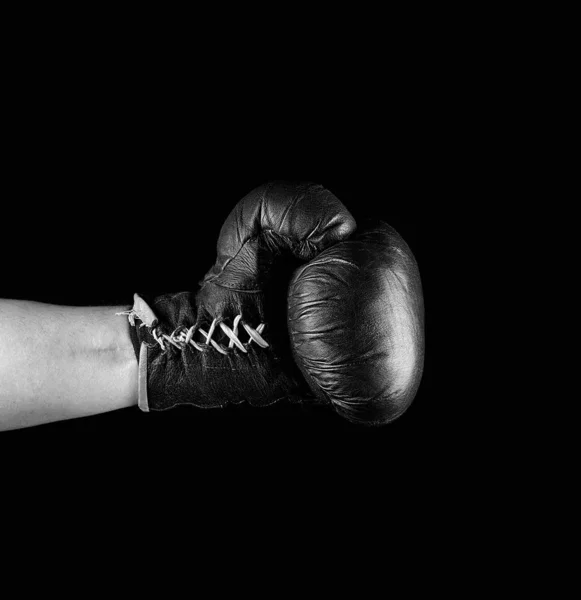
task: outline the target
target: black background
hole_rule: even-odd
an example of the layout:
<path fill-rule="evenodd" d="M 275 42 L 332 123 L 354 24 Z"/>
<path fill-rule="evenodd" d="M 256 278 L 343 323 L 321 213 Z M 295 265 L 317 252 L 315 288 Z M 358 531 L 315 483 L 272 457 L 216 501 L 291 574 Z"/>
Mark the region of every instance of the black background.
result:
<path fill-rule="evenodd" d="M 193 473 L 198 481 L 223 478 L 244 487 L 253 473 L 260 482 L 310 480 L 318 486 L 327 476 L 350 484 L 362 479 L 380 484 L 398 469 L 413 477 L 438 478 L 457 447 L 459 430 L 450 416 L 450 366 L 439 343 L 438 317 L 447 297 L 441 284 L 442 256 L 449 253 L 440 219 L 457 185 L 458 153 L 449 146 L 441 119 L 434 118 L 435 103 L 423 107 L 420 99 L 401 97 L 396 107 L 374 102 L 372 93 L 355 105 L 336 106 L 331 95 L 311 88 L 281 103 L 283 90 L 256 90 L 241 103 L 236 82 L 227 93 L 199 95 L 176 84 L 154 90 L 121 81 L 100 86 L 80 78 L 75 86 L 28 87 L 11 112 L 0 244 L 3 265 L 0 296 L 69 305 L 130 305 L 134 291 L 146 289 L 174 291 L 192 288 L 213 263 L 219 227 L 237 201 L 253 188 L 272 179 L 308 180 L 326 185 L 357 217 L 378 216 L 394 226 L 409 244 L 419 264 L 426 304 L 426 362 L 421 386 L 412 407 L 392 425 L 374 429 L 350 424 L 327 409 L 283 404 L 259 410 L 246 405 L 211 411 L 183 407 L 159 414 L 144 414 L 136 407 L 101 415 L 2 433 L 0 441 L 14 464 L 43 465 L 52 478 L 57 472 L 76 479 L 101 475 L 121 481 L 140 475 L 168 482 L 174 473 Z"/>
<path fill-rule="evenodd" d="M 284 19 L 262 10 L 251 29 L 222 8 L 217 20 L 171 18 L 142 28 L 138 13 L 123 21 L 115 11 L 97 11 L 84 21 L 68 11 L 54 28 L 39 12 L 29 10 L 20 27 L 9 22 L 2 80 L 0 234 L 0 297 L 85 305 L 129 304 L 136 289 L 186 289 L 212 266 L 219 227 L 235 203 L 252 188 L 271 179 L 313 180 L 330 188 L 356 216 L 381 216 L 404 236 L 419 262 L 426 304 L 426 364 L 416 401 L 398 421 L 376 430 L 352 425 L 326 410 L 280 404 L 263 410 L 242 406 L 213 411 L 177 409 L 161 414 L 143 414 L 136 408 L 0 434 L 0 505 L 4 530 L 16 528 L 22 551 L 7 540 L 8 551 L 27 569 L 25 582 L 64 583 L 75 570 L 93 587 L 115 565 L 149 587 L 162 562 L 172 566 L 162 588 L 165 593 L 182 569 L 191 588 L 200 590 L 207 562 L 221 569 L 210 585 L 250 583 L 254 592 L 274 570 L 276 591 L 306 573 L 322 575 L 325 586 L 355 578 L 358 594 L 367 581 L 391 588 L 404 560 L 415 575 L 401 578 L 403 585 L 485 583 L 496 572 L 513 572 L 514 556 L 498 561 L 502 548 L 513 554 L 514 524 L 494 528 L 497 511 L 517 520 L 523 508 L 511 499 L 491 457 L 499 443 L 496 424 L 503 421 L 506 401 L 495 352 L 476 358 L 476 348 L 505 340 L 502 332 L 479 329 L 491 305 L 505 306 L 495 276 L 507 267 L 496 229 L 520 192 L 496 180 L 512 170 L 519 153 L 515 123 L 531 100 L 511 101 L 510 92 L 526 61 L 528 47 L 512 34 L 522 26 L 507 22 L 518 56 L 508 60 L 493 27 L 474 35 L 486 15 L 444 14 L 448 27 L 417 8 L 408 23 L 363 12 L 359 23 L 351 6 L 346 24 L 333 24 L 330 10 L 316 23 L 314 12 L 286 7 Z M 59 566 L 42 579 L 29 565 L 40 538 L 47 546 L 40 559 L 56 558 Z M 483 248 L 488 260 L 476 265 L 465 244 L 479 226 L 485 229 Z M 58 546 L 70 521 L 77 536 L 63 546 L 77 556 L 81 569 L 70 568 Z M 521 446 L 507 478 L 517 482 L 528 447 Z M 242 557 L 252 562 L 242 576 L 232 572 Z M 295 13 L 301 24 L 287 32 L 283 27 Z M 91 35 L 90 26 L 100 15 L 107 23 Z M 87 560 L 86 545 L 98 549 L 96 560 Z M 156 544 L 157 532 L 179 538 Z M 493 10 L 488 16 L 497 24 L 507 21 Z M 141 546 L 136 552 L 125 548 L 134 538 Z M 539 131 L 525 119 L 531 140 Z M 126 567 L 133 556 L 140 562 L 136 570 Z M 473 290 L 465 284 L 469 274 L 477 282 Z M 486 569 L 471 579 L 471 568 Z"/>

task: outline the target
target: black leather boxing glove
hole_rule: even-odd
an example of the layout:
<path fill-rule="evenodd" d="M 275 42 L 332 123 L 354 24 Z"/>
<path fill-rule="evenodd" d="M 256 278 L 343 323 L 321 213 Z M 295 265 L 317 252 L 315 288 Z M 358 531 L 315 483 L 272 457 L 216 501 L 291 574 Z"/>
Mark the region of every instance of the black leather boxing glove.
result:
<path fill-rule="evenodd" d="M 143 411 L 168 409 L 180 404 L 191 404 L 206 408 L 247 401 L 255 405 L 265 405 L 302 392 L 305 383 L 292 358 L 288 341 L 286 302 L 288 279 L 278 290 L 270 284 L 277 279 L 277 268 L 286 255 L 300 261 L 310 261 L 320 252 L 352 234 L 355 229 L 355 220 L 338 199 L 322 186 L 310 183 L 271 182 L 252 191 L 237 204 L 222 227 L 218 241 L 216 263 L 200 283 L 198 291 L 150 297 L 135 294 L 133 308 L 125 313 L 129 319 L 131 336 L 139 364 L 139 406 Z"/>
<path fill-rule="evenodd" d="M 339 414 L 354 422 L 377 425 L 388 423 L 401 415 L 410 405 L 417 391 L 423 371 L 425 339 L 423 294 L 417 263 L 407 244 L 393 228 L 381 221 L 358 223 L 357 233 L 349 239 L 326 250 L 296 272 L 289 286 L 288 315 L 291 344 L 295 359 L 312 390 L 320 401 L 332 405 Z"/>

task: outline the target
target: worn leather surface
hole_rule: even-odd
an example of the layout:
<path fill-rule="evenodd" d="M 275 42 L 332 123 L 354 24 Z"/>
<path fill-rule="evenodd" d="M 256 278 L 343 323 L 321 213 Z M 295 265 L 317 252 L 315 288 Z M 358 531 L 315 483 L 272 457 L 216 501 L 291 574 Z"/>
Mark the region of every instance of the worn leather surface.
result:
<path fill-rule="evenodd" d="M 180 349 L 167 343 L 164 351 L 155 340 L 150 329 L 146 326 L 131 328 L 136 351 L 143 340 L 148 344 L 148 396 L 150 410 L 163 410 L 179 404 L 192 404 L 202 407 L 211 407 L 244 401 L 261 406 L 308 390 L 292 357 L 287 328 L 287 291 L 292 272 L 297 266 L 313 258 L 323 250 L 350 236 L 356 228 L 352 215 L 332 193 L 318 184 L 277 181 L 263 185 L 246 195 L 234 208 L 221 229 L 218 241 L 216 262 L 200 283 L 199 289 L 155 298 L 142 295 L 157 317 L 157 332 L 166 334 L 196 326 L 208 331 L 212 322 L 223 323 L 232 328 L 235 317 L 241 315 L 242 321 L 256 329 L 261 322 L 265 327 L 263 335 L 270 347 L 263 348 L 241 335 L 247 350 L 246 354 L 236 347 L 228 348 L 228 338 L 218 329 L 213 337 L 227 353 L 220 353 L 198 332 L 193 339 L 203 347 L 203 352 L 191 347 Z"/>
<path fill-rule="evenodd" d="M 331 403 L 340 414 L 353 421 L 369 424 L 385 424 L 400 416 L 410 405 L 417 391 L 422 376 L 425 342 L 423 293 L 418 267 L 413 254 L 403 239 L 392 227 L 381 221 L 360 222 L 356 235 L 326 250 L 297 271 L 289 287 L 288 306 L 288 321 L 292 348 L 296 361 L 314 393 L 324 402 Z"/>

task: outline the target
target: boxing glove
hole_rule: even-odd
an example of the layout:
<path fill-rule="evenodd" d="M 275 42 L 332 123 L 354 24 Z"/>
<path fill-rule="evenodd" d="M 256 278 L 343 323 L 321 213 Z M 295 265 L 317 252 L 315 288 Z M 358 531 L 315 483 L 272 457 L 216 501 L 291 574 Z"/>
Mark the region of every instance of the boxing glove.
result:
<path fill-rule="evenodd" d="M 286 256 L 300 262 L 312 260 L 318 253 L 350 236 L 355 231 L 355 221 L 349 212 L 333 194 L 321 186 L 310 183 L 278 182 L 267 183 L 252 191 L 237 204 L 222 227 L 218 241 L 216 262 L 200 283 L 199 290 L 152 297 L 135 294 L 133 308 L 121 314 L 128 315 L 131 337 L 139 364 L 139 406 L 143 411 L 168 409 L 182 403 L 206 408 L 247 401 L 254 405 L 265 405 L 295 394 L 300 395 L 308 389 L 291 355 L 287 325 L 287 292 L 289 276 L 278 288 L 274 283 Z"/>
<path fill-rule="evenodd" d="M 358 223 L 357 233 L 349 239 L 331 247 L 297 270 L 289 286 L 288 301 L 288 317 L 291 347 L 296 362 L 314 394 L 321 402 L 332 405 L 339 414 L 354 422 L 375 425 L 388 423 L 401 416 L 411 403 L 418 389 L 423 371 L 425 342 L 423 293 L 418 266 L 410 249 L 402 238 L 392 227 L 381 221 Z"/>

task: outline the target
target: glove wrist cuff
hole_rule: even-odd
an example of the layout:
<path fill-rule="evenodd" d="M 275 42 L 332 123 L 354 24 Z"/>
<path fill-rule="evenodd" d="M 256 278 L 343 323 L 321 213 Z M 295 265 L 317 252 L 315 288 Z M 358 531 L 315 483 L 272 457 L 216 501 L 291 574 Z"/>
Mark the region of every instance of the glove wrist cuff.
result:
<path fill-rule="evenodd" d="M 270 347 L 262 334 L 266 324 L 261 322 L 255 327 L 244 321 L 241 313 L 225 318 L 207 314 L 202 308 L 200 312 L 185 294 L 159 296 L 150 301 L 154 309 L 139 295 L 135 293 L 133 309 L 118 314 L 128 316 L 129 332 L 138 363 L 138 406 L 144 412 L 165 410 L 179 404 L 192 404 L 203 407 L 221 405 L 226 402 L 226 384 L 221 383 L 218 387 L 219 373 L 230 378 L 235 371 L 239 375 L 242 369 L 248 379 L 276 357 L 269 351 L 263 352 Z M 268 393 L 261 389 L 262 403 L 268 403 Z"/>

